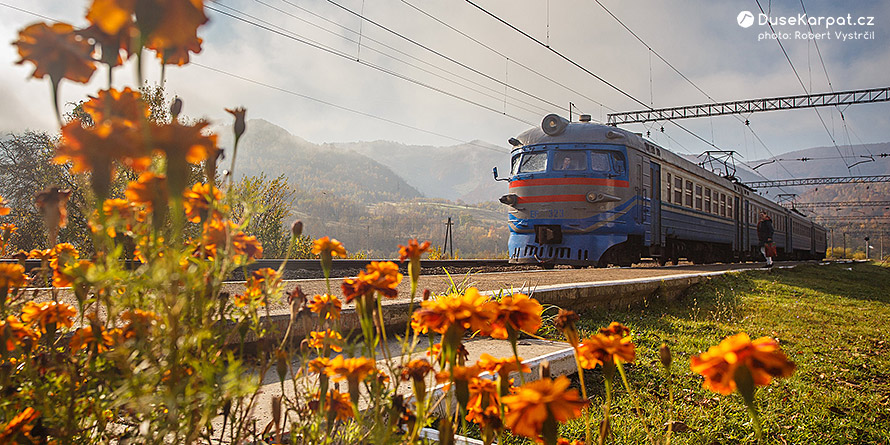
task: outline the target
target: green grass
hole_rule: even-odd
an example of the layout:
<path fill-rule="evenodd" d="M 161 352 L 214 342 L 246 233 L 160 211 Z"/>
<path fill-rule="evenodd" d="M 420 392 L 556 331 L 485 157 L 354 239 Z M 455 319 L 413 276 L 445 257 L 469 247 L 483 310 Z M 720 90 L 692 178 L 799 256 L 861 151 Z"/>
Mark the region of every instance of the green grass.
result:
<path fill-rule="evenodd" d="M 691 431 L 673 433 L 671 444 L 722 444 L 755 442 L 752 424 L 739 394 L 723 396 L 701 388 L 703 378 L 689 370 L 689 359 L 726 337 L 744 331 L 752 337 L 769 336 L 777 339 L 798 370 L 789 378 L 774 380 L 771 385 L 757 389 L 755 401 L 760 410 L 763 424 L 763 443 L 792 444 L 847 444 L 851 443 L 890 444 L 890 269 L 871 262 L 854 264 L 813 265 L 727 275 L 693 287 L 682 299 L 669 304 L 655 304 L 632 310 L 582 314 L 581 328 L 585 336 L 615 320 L 630 326 L 637 349 L 636 362 L 625 366 L 633 388 L 638 392 L 645 412 L 642 419 L 636 416 L 626 390 L 617 382 L 617 399 L 613 401 L 613 433 L 608 443 L 648 443 L 643 421 L 647 421 L 659 440 L 663 435 L 669 412 L 668 393 L 664 369 L 658 360 L 658 348 L 664 341 L 673 351 L 674 420 L 683 422 Z M 601 418 L 600 406 L 603 402 L 603 378 L 599 368 L 585 373 L 589 394 L 593 396 L 591 413 L 595 426 Z M 562 426 L 561 435 L 571 439 L 584 439 L 584 421 L 576 420 Z M 543 329 L 544 335 L 559 339 L 552 327 Z M 518 438 L 509 438 L 503 443 L 530 443 Z"/>

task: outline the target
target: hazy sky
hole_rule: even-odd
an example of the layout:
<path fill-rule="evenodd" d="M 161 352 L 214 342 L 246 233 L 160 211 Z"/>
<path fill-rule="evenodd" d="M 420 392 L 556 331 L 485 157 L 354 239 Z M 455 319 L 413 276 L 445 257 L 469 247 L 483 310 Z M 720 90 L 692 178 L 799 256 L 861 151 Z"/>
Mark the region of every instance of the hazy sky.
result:
<path fill-rule="evenodd" d="M 553 112 L 566 116 L 569 101 L 598 121 L 611 111 L 641 110 L 639 104 L 468 3 L 460 0 L 223 0 L 206 3 L 207 7 L 237 15 L 250 14 L 250 20 L 279 33 L 248 24 L 208 9 L 209 23 L 198 32 L 205 41 L 202 53 L 192 59 L 199 64 L 167 69 L 167 92 L 183 97 L 186 115 L 228 124 L 225 107 L 246 106 L 249 118 L 264 118 L 313 143 L 388 139 L 409 144 L 448 145 L 477 139 L 507 147 L 506 141 Z M 708 103 L 709 99 L 658 58 L 658 54 L 717 101 L 801 94 L 805 93 L 775 39 L 757 41 L 769 28 L 758 23 L 759 5 L 754 1 L 649 1 L 599 0 L 657 53 L 652 53 L 593 0 L 474 0 L 475 3 L 643 102 L 659 107 Z M 824 69 L 813 41 L 796 38 L 795 32 L 809 32 L 806 25 L 775 26 L 789 38 L 782 41 L 807 91 L 830 92 L 826 72 L 835 91 L 890 86 L 890 1 L 809 1 L 802 2 L 811 17 L 870 19 L 873 26 L 814 26 Z M 832 143 L 830 133 L 840 145 L 890 141 L 890 103 L 854 105 L 844 110 L 846 129 L 836 108 L 819 109 L 827 131 L 813 109 L 762 113 L 744 117 L 773 154 Z M 27 128 L 55 131 L 47 80 L 28 80 L 32 65 L 13 65 L 18 58 L 13 45 L 0 45 L 0 131 L 17 131 Z M 84 27 L 85 2 L 62 0 L 0 0 L 0 40 L 12 42 L 21 28 L 40 19 L 12 6 Z M 738 151 L 748 161 L 771 156 L 737 117 L 726 116 L 679 121 L 682 125 L 721 148 Z M 677 151 L 698 153 L 712 148 L 670 123 L 650 125 L 630 125 L 625 128 L 644 133 L 651 128 L 653 141 Z M 106 73 L 102 67 L 88 86 L 63 82 L 62 95 L 64 102 L 80 101 L 105 85 Z M 803 12 L 801 0 L 759 0 L 771 17 L 796 17 Z M 116 72 L 118 86 L 134 83 L 132 64 Z M 838 33 L 873 32 L 873 39 L 839 40 Z M 149 81 L 159 82 L 159 71 L 153 57 L 146 57 Z M 756 22 L 746 29 L 736 19 L 744 10 L 752 11 Z M 406 37 L 402 38 L 343 9 L 348 9 Z M 297 40 L 311 41 L 330 50 L 324 51 Z"/>

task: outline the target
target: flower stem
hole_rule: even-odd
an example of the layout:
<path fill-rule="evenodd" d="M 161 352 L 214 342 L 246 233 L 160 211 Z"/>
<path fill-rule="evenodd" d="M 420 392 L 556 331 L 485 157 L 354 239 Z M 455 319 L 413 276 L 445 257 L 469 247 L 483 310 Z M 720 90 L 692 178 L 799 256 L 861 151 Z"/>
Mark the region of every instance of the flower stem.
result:
<path fill-rule="evenodd" d="M 634 392 L 630 386 L 621 362 L 616 359 L 615 364 L 621 376 L 624 385 L 631 399 L 638 417 L 642 420 L 647 433 L 647 436 L 652 444 L 655 445 L 655 441 L 650 430 L 648 423 L 643 417 L 639 402 L 636 397 Z"/>
<path fill-rule="evenodd" d="M 584 370 L 581 365 L 579 360 L 577 348 L 574 348 L 574 356 L 578 373 L 582 394 L 585 400 L 589 400 L 586 389 L 586 386 L 584 378 Z M 592 444 L 591 437 L 591 422 L 590 415 L 584 415 L 585 423 L 585 443 Z"/>
<path fill-rule="evenodd" d="M 610 420 L 610 408 L 612 396 L 612 378 L 607 376 L 605 379 L 605 402 L 603 407 L 604 413 L 603 424 L 600 429 L 599 440 L 599 444 L 602 445 L 605 443 L 606 436 L 609 430 Z"/>

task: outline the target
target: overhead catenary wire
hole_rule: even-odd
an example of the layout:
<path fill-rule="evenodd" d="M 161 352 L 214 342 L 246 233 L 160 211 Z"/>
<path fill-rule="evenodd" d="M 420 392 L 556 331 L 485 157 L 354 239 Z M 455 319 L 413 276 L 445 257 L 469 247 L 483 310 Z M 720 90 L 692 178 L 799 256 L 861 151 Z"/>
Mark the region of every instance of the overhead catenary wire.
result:
<path fill-rule="evenodd" d="M 430 130 L 422 128 L 370 113 L 350 108 L 284 88 L 266 83 L 244 76 L 229 72 L 225 70 L 200 63 L 192 60 L 189 64 L 195 66 L 202 68 L 247 82 L 260 86 L 271 89 L 345 111 L 395 125 L 412 130 L 454 141 L 462 144 L 475 146 L 484 149 L 501 153 L 509 153 L 509 151 L 479 144 Z M 6 7 L 37 17 L 56 22 L 61 22 L 61 20 L 0 2 L 0 6 Z"/>
<path fill-rule="evenodd" d="M 414 9 L 418 12 L 477 44 L 499 56 L 509 60 L 518 66 L 558 86 L 591 102 L 611 111 L 617 112 L 617 110 L 606 105 L 573 88 L 550 77 L 526 65 L 498 50 L 490 46 L 476 38 L 453 26 L 432 14 L 405 0 L 400 0 L 406 5 Z"/>
<path fill-rule="evenodd" d="M 652 89 L 651 56 L 653 54 L 670 68 L 684 80 L 706 97 L 713 103 L 717 103 L 716 99 L 699 86 L 672 64 L 650 45 L 645 41 L 616 15 L 599 0 L 594 0 L 598 5 L 649 51 L 650 57 L 650 93 Z M 772 158 L 776 156 L 773 153 L 756 132 L 750 124 L 750 120 L 734 115 L 735 118 L 745 125 L 745 126 Z M 786 172 L 793 178 L 795 177 L 790 170 L 783 166 Z M 712 135 L 712 143 L 713 141 L 713 122 L 711 127 Z"/>
<path fill-rule="evenodd" d="M 493 99 L 500 100 L 501 98 L 500 92 L 467 78 L 453 73 L 449 73 L 463 80 L 498 94 L 496 95 L 482 91 L 468 86 L 449 78 L 416 65 L 412 63 L 370 47 L 366 43 L 361 47 L 368 51 L 374 52 L 402 63 L 448 82 Z M 243 16 L 264 24 L 305 39 L 311 41 L 310 39 L 300 36 L 286 28 L 272 23 L 240 10 L 233 8 L 222 3 L 218 0 L 209 0 L 216 4 Z M 539 113 L 546 110 L 528 102 L 523 101 L 511 96 L 510 99 L 537 108 L 537 110 L 533 110 L 511 103 L 510 105 L 527 112 L 532 113 Z M 301 20 L 300 18 L 280 9 L 265 3 L 260 0 L 255 0 L 259 3 L 270 8 L 294 18 Z M 394 48 L 388 46 L 388 48 L 433 67 L 440 69 L 434 65 L 427 63 L 408 54 L 401 52 Z M 350 42 L 358 44 L 360 41 L 344 36 L 338 36 Z M 387 45 L 365 36 L 363 40 L 376 42 L 384 46 Z M 336 34 L 329 30 L 321 28 L 319 28 L 329 33 Z"/>
<path fill-rule="evenodd" d="M 519 117 L 504 112 L 470 99 L 428 84 L 400 73 L 366 61 L 356 60 L 350 55 L 300 37 L 280 31 L 257 22 L 252 21 L 205 4 L 205 8 L 251 25 L 293 40 L 306 45 L 354 62 L 401 79 L 406 81 L 478 107 L 510 118 L 526 124 L 534 126 L 534 124 Z"/>
<path fill-rule="evenodd" d="M 493 13 L 475 3 L 471 0 L 464 0 L 468 3 L 499 22 L 550 51 L 554 54 L 591 76 L 640 105 L 648 109 L 653 109 L 649 105 L 585 67 L 547 44 L 538 39 Z M 718 150 L 722 150 L 718 146 L 683 126 L 673 121 L 667 121 L 704 143 Z"/>
<path fill-rule="evenodd" d="M 330 3 L 341 9 L 398 37 L 435 55 L 440 57 L 489 80 L 494 82 L 547 104 L 557 108 L 562 108 L 562 105 L 557 104 L 534 94 L 508 84 L 495 77 L 485 73 L 445 54 L 406 36 L 382 24 L 348 8 L 332 0 L 326 0 Z"/>
<path fill-rule="evenodd" d="M 810 94 L 796 68 L 790 58 L 790 57 L 780 39 L 775 39 L 791 68 L 800 85 L 806 94 Z M 835 139 L 817 108 L 813 108 L 839 155 L 843 156 L 843 155 Z M 755 1 L 762 14 L 766 14 L 759 0 L 755 0 Z M 771 22 L 767 21 L 767 25 L 769 26 L 771 32 L 775 35 L 775 30 Z M 849 165 L 844 159 L 844 163 L 847 168 L 849 174 L 853 175 Z"/>

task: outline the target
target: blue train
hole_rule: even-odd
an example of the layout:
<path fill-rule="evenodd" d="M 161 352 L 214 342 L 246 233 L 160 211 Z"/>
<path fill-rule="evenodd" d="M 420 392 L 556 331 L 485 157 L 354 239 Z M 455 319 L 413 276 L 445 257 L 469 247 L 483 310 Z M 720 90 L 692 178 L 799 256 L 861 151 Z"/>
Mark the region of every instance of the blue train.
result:
<path fill-rule="evenodd" d="M 675 263 L 684 258 L 695 263 L 728 262 L 761 259 L 756 231 L 760 212 L 765 211 L 772 217 L 780 259 L 822 259 L 827 247 L 826 229 L 801 215 L 758 195 L 742 184 L 717 175 L 631 132 L 618 128 L 594 123 L 584 114 L 577 123 L 552 114 L 544 118 L 541 128 L 533 128 L 509 140 L 512 146 L 510 178 L 499 178 L 495 168 L 495 179 L 509 181 L 509 192 L 499 199 L 509 207 L 508 222 L 510 233 L 508 248 L 511 262 L 538 264 L 546 268 L 561 264 L 576 266 L 628 266 L 645 258 L 652 258 L 660 264 Z"/>

